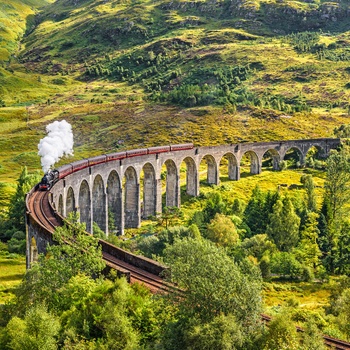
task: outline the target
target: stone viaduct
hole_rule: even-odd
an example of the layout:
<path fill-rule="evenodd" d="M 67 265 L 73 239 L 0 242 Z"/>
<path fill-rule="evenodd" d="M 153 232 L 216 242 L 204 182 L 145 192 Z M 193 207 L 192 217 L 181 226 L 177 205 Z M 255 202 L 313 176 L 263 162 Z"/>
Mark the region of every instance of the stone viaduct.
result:
<path fill-rule="evenodd" d="M 165 184 L 165 206 L 180 206 L 180 166 L 186 164 L 186 191 L 188 195 L 198 196 L 200 187 L 199 179 L 200 165 L 202 170 L 205 163 L 207 184 L 219 184 L 220 178 L 219 168 L 221 163 L 227 164 L 228 179 L 233 180 L 240 180 L 242 158 L 249 159 L 251 175 L 261 173 L 263 160 L 268 156 L 272 161 L 273 169 L 278 170 L 280 161 L 284 160 L 287 153 L 292 149 L 298 151 L 300 164 L 304 163 L 306 155 L 312 147 L 316 147 L 322 156 L 327 157 L 330 150 L 339 147 L 340 139 L 324 139 L 294 140 L 275 142 L 249 143 L 203 147 L 195 147 L 191 149 L 153 154 L 148 154 L 112 161 L 85 168 L 66 176 L 63 180 L 58 181 L 51 190 L 54 205 L 59 214 L 66 216 L 73 211 L 79 212 L 81 222 L 85 222 L 87 231 L 92 232 L 93 222 L 97 223 L 100 228 L 108 234 L 109 230 L 108 225 L 112 222 L 119 234 L 123 234 L 124 228 L 136 228 L 140 226 L 141 220 L 162 212 L 162 194 L 164 190 L 163 179 Z"/>

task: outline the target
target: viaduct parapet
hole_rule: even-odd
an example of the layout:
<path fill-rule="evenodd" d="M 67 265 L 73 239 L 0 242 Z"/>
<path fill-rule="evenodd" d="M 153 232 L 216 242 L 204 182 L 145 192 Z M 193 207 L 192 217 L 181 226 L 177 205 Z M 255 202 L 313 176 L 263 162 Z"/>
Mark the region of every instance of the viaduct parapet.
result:
<path fill-rule="evenodd" d="M 205 164 L 207 183 L 218 185 L 220 181 L 220 163 L 226 158 L 228 176 L 230 180 L 239 180 L 241 171 L 240 166 L 243 157 L 247 155 L 250 162 L 250 174 L 261 174 L 263 158 L 267 155 L 272 159 L 273 169 L 278 170 L 280 162 L 285 159 L 287 152 L 292 149 L 296 150 L 299 155 L 299 161 L 302 166 L 310 148 L 316 147 L 322 156 L 327 157 L 331 149 L 337 148 L 340 143 L 339 139 L 324 139 L 294 140 L 275 142 L 247 143 L 205 147 L 195 147 L 191 149 L 153 154 L 147 154 L 103 163 L 88 167 L 68 175 L 62 180 L 58 181 L 51 190 L 53 195 L 53 203 L 59 214 L 65 217 L 72 211 L 77 211 L 80 215 L 81 222 L 86 222 L 87 232 L 92 232 L 93 222 L 97 223 L 100 228 L 108 234 L 111 226 L 115 227 L 119 234 L 123 234 L 125 228 L 136 228 L 140 226 L 141 220 L 162 212 L 162 195 L 165 190 L 165 206 L 181 206 L 180 188 L 180 167 L 185 163 L 186 171 L 186 191 L 188 195 L 198 196 L 200 187 L 199 179 L 200 165 L 202 173 Z"/>

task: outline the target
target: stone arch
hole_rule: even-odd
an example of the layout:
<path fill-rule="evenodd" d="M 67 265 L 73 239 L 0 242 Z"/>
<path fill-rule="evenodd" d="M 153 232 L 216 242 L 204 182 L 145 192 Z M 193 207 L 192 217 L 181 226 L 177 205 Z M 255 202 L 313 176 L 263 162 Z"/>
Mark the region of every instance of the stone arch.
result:
<path fill-rule="evenodd" d="M 229 152 L 229 153 L 224 154 L 220 160 L 220 166 L 222 163 L 226 163 L 228 168 L 228 179 L 231 180 L 239 180 L 240 176 L 240 168 L 237 159 L 234 154 L 233 154 Z"/>
<path fill-rule="evenodd" d="M 123 227 L 122 220 L 123 216 L 122 215 L 123 211 L 122 196 L 122 190 L 120 178 L 117 172 L 114 169 L 109 175 L 107 182 L 107 191 L 108 205 L 108 209 L 111 215 L 112 223 L 109 223 L 109 229 L 115 227 L 121 234 Z"/>
<path fill-rule="evenodd" d="M 249 150 L 244 153 L 241 159 L 241 161 L 242 163 L 242 159 L 247 158 L 245 157 L 249 158 L 250 162 L 250 174 L 260 174 L 261 172 L 261 165 L 259 159 L 259 158 L 255 152 L 251 150 Z"/>
<path fill-rule="evenodd" d="M 270 166 L 272 166 L 273 170 L 279 170 L 280 168 L 280 155 L 276 149 L 269 149 L 263 154 L 262 158 L 262 162 L 270 163 L 269 160 L 271 160 L 271 164 Z M 267 165 L 268 167 L 269 165 L 269 164 Z"/>
<path fill-rule="evenodd" d="M 59 196 L 58 203 L 58 212 L 62 217 L 64 214 L 63 198 L 62 194 L 61 193 Z"/>
<path fill-rule="evenodd" d="M 136 171 L 133 166 L 129 166 L 124 173 L 125 185 L 124 191 L 125 195 L 124 200 L 125 225 L 126 228 L 138 228 L 140 225 L 140 215 L 139 210 L 140 212 L 139 197 L 139 185 Z"/>
<path fill-rule="evenodd" d="M 219 178 L 218 173 L 219 175 L 218 165 L 215 159 L 212 155 L 206 155 L 202 158 L 201 163 L 201 165 L 204 160 L 206 164 L 207 170 L 206 182 L 209 184 L 213 184 L 218 185 L 219 183 Z"/>
<path fill-rule="evenodd" d="M 178 207 L 180 205 L 179 200 L 179 180 L 178 169 L 174 161 L 170 159 L 168 159 L 164 163 L 166 167 L 166 191 L 165 206 L 174 206 Z"/>
<path fill-rule="evenodd" d="M 80 222 L 85 223 L 86 225 L 86 230 L 91 233 L 92 232 L 91 219 L 91 200 L 90 189 L 88 184 L 86 180 L 83 180 L 80 186 L 79 193 L 79 204 L 80 218 Z"/>
<path fill-rule="evenodd" d="M 156 211 L 157 188 L 157 185 L 155 171 L 153 165 L 147 162 L 142 168 L 143 172 L 143 203 L 142 218 L 146 219 L 147 218 L 152 215 L 155 215 Z"/>
<path fill-rule="evenodd" d="M 101 175 L 97 175 L 94 180 L 93 184 L 92 193 L 92 209 L 93 213 L 92 215 L 93 221 L 98 225 L 101 230 L 105 232 L 107 231 L 107 227 L 106 223 L 107 219 L 106 212 L 106 200 L 105 189 L 103 181 Z"/>
<path fill-rule="evenodd" d="M 34 236 L 33 236 L 30 241 L 30 264 L 32 264 L 34 262 L 38 261 L 38 249 L 36 240 Z"/>
<path fill-rule="evenodd" d="M 301 166 L 303 166 L 305 163 L 305 156 L 300 148 L 296 146 L 293 146 L 286 150 L 286 151 L 283 157 L 283 160 L 288 161 L 288 160 L 292 160 L 296 167 Z"/>
<path fill-rule="evenodd" d="M 68 192 L 67 190 L 66 205 L 66 215 L 67 215 L 72 212 L 75 212 L 76 210 L 75 197 L 74 192 L 72 187 L 69 187 Z"/>
<path fill-rule="evenodd" d="M 198 173 L 196 164 L 192 157 L 186 157 L 183 161 L 186 165 L 186 193 L 191 196 L 198 196 Z"/>

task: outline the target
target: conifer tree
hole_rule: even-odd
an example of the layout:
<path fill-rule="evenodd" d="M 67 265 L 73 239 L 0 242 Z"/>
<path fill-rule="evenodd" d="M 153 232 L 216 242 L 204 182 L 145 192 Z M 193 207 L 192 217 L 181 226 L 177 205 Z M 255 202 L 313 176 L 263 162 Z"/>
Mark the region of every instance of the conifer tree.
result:
<path fill-rule="evenodd" d="M 266 232 L 270 238 L 274 241 L 276 245 L 279 250 L 287 252 L 291 250 L 298 243 L 299 237 L 299 231 L 300 219 L 295 212 L 293 205 L 291 201 L 287 196 L 282 200 L 279 199 L 273 207 L 273 211 L 269 217 L 269 223 L 267 227 Z"/>

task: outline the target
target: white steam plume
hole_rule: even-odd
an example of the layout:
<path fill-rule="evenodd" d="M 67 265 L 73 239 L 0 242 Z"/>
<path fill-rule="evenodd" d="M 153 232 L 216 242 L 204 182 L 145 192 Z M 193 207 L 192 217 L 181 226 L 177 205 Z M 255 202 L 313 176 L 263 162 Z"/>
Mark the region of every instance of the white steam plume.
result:
<path fill-rule="evenodd" d="M 73 137 L 72 128 L 70 124 L 64 120 L 60 121 L 56 121 L 50 124 L 46 127 L 46 131 L 48 135 L 41 139 L 38 145 L 38 153 L 41 157 L 41 162 L 42 168 L 45 173 L 62 157 L 65 155 L 73 155 Z"/>

